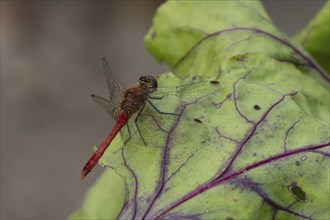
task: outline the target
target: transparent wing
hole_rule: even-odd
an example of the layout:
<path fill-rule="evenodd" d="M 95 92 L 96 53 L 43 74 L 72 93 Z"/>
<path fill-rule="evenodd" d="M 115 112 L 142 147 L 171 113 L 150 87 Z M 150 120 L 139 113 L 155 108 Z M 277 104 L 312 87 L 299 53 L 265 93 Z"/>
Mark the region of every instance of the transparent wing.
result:
<path fill-rule="evenodd" d="M 121 153 L 124 148 L 126 158 L 136 157 L 142 150 L 136 146 L 144 147 L 141 149 L 150 149 L 149 147 L 157 148 L 161 152 L 166 147 L 170 148 L 177 146 L 175 149 L 181 152 L 174 156 L 180 156 L 188 158 L 182 160 L 188 160 L 193 153 L 185 154 L 183 148 L 187 141 L 194 143 L 193 150 L 197 151 L 208 145 L 203 144 L 215 135 L 217 135 L 210 122 L 213 121 L 208 118 L 208 113 L 203 109 L 212 103 L 213 93 L 218 95 L 219 89 L 224 86 L 215 81 L 204 81 L 190 84 L 158 88 L 155 92 L 151 93 L 144 107 L 130 117 L 128 124 L 121 131 L 121 140 L 125 143 L 119 142 L 119 144 L 113 143 L 113 148 L 105 154 L 107 163 L 105 165 L 113 167 L 118 167 L 124 165 L 117 159 L 116 155 Z"/>
<path fill-rule="evenodd" d="M 119 79 L 117 77 L 114 72 L 111 71 L 110 67 L 105 58 L 102 58 L 102 67 L 103 73 L 105 77 L 108 89 L 109 95 L 110 96 L 109 98 L 110 102 L 114 102 L 118 101 L 121 96 L 122 93 L 125 89 L 123 85 Z"/>
<path fill-rule="evenodd" d="M 121 135 L 125 143 L 131 142 L 135 144 L 133 145 L 138 145 L 150 147 L 163 147 L 166 143 L 166 139 L 173 126 L 180 126 L 180 129 L 175 131 L 177 134 L 175 135 L 175 142 L 181 141 L 176 139 L 179 136 L 183 136 L 186 131 L 188 135 L 192 132 L 200 134 L 203 133 L 203 137 L 207 137 L 207 129 L 205 129 L 205 124 L 200 123 L 200 116 L 192 117 L 185 114 L 179 118 L 179 116 L 171 115 L 167 115 L 160 113 L 154 112 L 156 111 L 149 106 L 146 106 L 139 116 L 138 121 L 136 119 L 138 113 L 133 115 L 130 120 L 127 126 L 122 130 Z M 179 124 L 175 125 L 177 120 L 181 120 Z M 181 127 L 183 122 L 185 127 Z M 174 142 L 174 136 L 173 139 Z"/>
<path fill-rule="evenodd" d="M 106 82 L 109 94 L 109 100 L 100 96 L 93 94 L 91 95 L 95 103 L 96 103 L 100 106 L 115 119 L 117 119 L 118 113 L 120 109 L 119 108 L 120 99 L 121 99 L 124 89 L 124 87 L 120 80 L 117 77 L 114 72 L 112 72 L 110 67 L 105 58 L 102 58 L 102 71 L 104 75 Z"/>
<path fill-rule="evenodd" d="M 93 98 L 94 102 L 100 106 L 115 119 L 117 119 L 118 114 L 119 110 L 119 103 L 115 103 L 108 100 L 100 96 L 92 94 L 91 97 Z"/>
<path fill-rule="evenodd" d="M 202 108 L 211 104 L 210 95 L 220 91 L 218 90 L 224 86 L 219 83 L 214 81 L 204 81 L 191 84 L 181 85 L 173 88 L 161 88 L 150 95 L 143 109 L 132 116 L 129 123 L 131 136 L 135 143 L 140 143 L 148 145 L 161 146 L 169 133 L 173 126 L 180 126 L 184 122 L 185 126 L 180 128 L 180 130 L 175 132 L 180 133 L 180 136 L 184 136 L 184 133 L 190 134 L 194 131 L 200 134 L 203 133 L 202 137 L 207 137 L 205 126 L 207 123 L 204 119 L 206 118 L 205 111 L 198 111 L 198 108 Z M 179 119 L 180 121 L 179 125 L 175 125 Z"/>
<path fill-rule="evenodd" d="M 202 81 L 200 82 L 187 84 L 185 85 L 181 85 L 173 87 L 164 87 L 156 88 L 158 89 L 149 95 L 149 96 L 153 103 L 155 103 L 155 104 L 159 102 L 166 103 L 170 104 L 170 103 L 175 105 L 179 102 L 189 102 L 199 97 L 204 96 L 217 90 L 224 87 L 223 86 L 222 84 L 216 81 Z"/>
<path fill-rule="evenodd" d="M 207 113 L 204 111 L 196 111 L 197 108 L 205 106 L 205 104 L 210 102 L 206 96 L 205 98 L 190 104 L 184 103 L 178 103 L 179 107 L 181 104 L 187 107 L 175 112 L 179 115 L 171 115 L 158 112 L 154 107 L 147 103 L 146 104 L 142 111 L 132 115 L 128 123 L 121 131 L 121 140 L 126 144 L 116 144 L 115 142 L 113 147 L 106 155 L 108 163 L 107 166 L 115 167 L 119 167 L 123 165 L 117 158 L 115 155 L 121 153 L 121 149 L 124 147 L 126 160 L 135 157 L 143 151 L 149 153 L 152 151 L 148 150 L 153 148 L 152 153 L 156 150 L 161 155 L 165 148 L 171 148 L 175 147 L 175 149 L 171 149 L 171 156 L 176 158 L 183 157 L 182 161 L 190 160 L 189 159 L 193 153 L 200 150 L 205 146 L 205 142 L 213 136 L 209 133 L 213 129 L 209 123 L 210 120 L 206 118 Z M 185 153 L 184 150 L 188 139 L 194 144 L 191 147 L 194 151 Z M 175 172 L 175 166 L 171 172 Z M 156 106 L 157 108 L 162 106 Z M 158 155 L 156 153 L 152 155 Z"/>

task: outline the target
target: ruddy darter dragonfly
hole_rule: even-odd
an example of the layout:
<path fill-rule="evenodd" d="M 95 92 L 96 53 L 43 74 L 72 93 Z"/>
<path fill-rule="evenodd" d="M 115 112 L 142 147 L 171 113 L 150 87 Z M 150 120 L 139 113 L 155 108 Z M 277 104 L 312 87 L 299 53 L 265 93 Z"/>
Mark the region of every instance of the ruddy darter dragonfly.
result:
<path fill-rule="evenodd" d="M 112 115 L 113 117 L 117 119 L 116 123 L 113 129 L 110 133 L 105 140 L 90 158 L 82 169 L 80 179 L 82 180 L 92 170 L 104 153 L 112 141 L 123 127 L 127 124 L 129 120 L 132 115 L 140 110 L 145 104 L 150 94 L 157 89 L 157 83 L 156 79 L 152 76 L 142 76 L 140 77 L 136 86 L 125 90 L 119 80 L 113 72 L 111 72 L 110 68 L 105 59 L 103 57 L 102 64 L 103 70 L 106 77 L 107 85 L 109 90 L 110 96 L 110 100 L 107 100 L 101 97 L 96 95 L 92 95 L 93 99 Z M 119 103 L 115 101 L 122 96 L 122 99 Z"/>
<path fill-rule="evenodd" d="M 93 100 L 109 113 L 117 120 L 113 129 L 105 140 L 89 159 L 85 165 L 81 173 L 80 179 L 82 179 L 92 170 L 121 129 L 126 125 L 133 114 L 137 113 L 135 120 L 136 124 L 144 105 L 148 102 L 152 107 L 155 110 L 159 113 L 166 115 L 178 116 L 178 113 L 160 111 L 149 99 L 161 99 L 165 96 L 159 97 L 151 97 L 150 94 L 157 90 L 162 90 L 168 96 L 171 90 L 157 88 L 157 80 L 152 76 L 142 76 L 140 77 L 136 86 L 125 90 L 116 75 L 111 70 L 104 57 L 102 61 L 103 72 L 105 76 L 110 96 L 109 100 L 96 95 L 92 95 Z M 190 97 L 195 97 L 197 94 L 200 95 L 202 87 L 208 93 L 213 90 L 209 85 L 219 85 L 219 81 L 213 80 L 215 81 L 206 81 L 189 85 L 176 87 L 174 91 L 175 93 L 180 91 L 186 94 L 186 98 Z M 147 145 L 137 124 L 136 125 L 137 129 L 144 144 Z M 198 119 L 194 119 L 193 121 L 199 123 L 203 123 Z M 131 139 L 131 135 L 128 128 L 129 136 L 127 140 Z"/>

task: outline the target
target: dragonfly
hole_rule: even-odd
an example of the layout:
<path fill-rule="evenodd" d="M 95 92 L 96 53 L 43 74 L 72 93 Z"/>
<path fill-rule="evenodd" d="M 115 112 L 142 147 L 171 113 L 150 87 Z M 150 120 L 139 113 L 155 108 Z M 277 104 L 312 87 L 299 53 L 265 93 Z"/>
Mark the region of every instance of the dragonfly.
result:
<path fill-rule="evenodd" d="M 203 88 L 208 91 L 210 90 L 210 85 L 216 85 L 220 83 L 217 81 L 208 81 L 200 84 L 196 83 L 192 85 L 185 85 L 177 87 L 173 90 L 166 88 L 158 88 L 158 84 L 156 78 L 153 76 L 141 76 L 136 85 L 130 88 L 126 89 L 114 72 L 111 71 L 110 67 L 105 58 L 102 58 L 102 65 L 103 73 L 105 76 L 109 94 L 109 100 L 97 95 L 92 94 L 92 99 L 114 118 L 117 120 L 112 130 L 104 141 L 88 160 L 81 172 L 80 179 L 84 179 L 92 170 L 96 165 L 107 149 L 113 140 L 125 125 L 127 125 L 131 117 L 136 114 L 134 121 L 138 132 L 144 145 L 146 145 L 146 141 L 144 139 L 138 124 L 138 120 L 141 115 L 146 103 L 149 103 L 151 107 L 159 113 L 165 115 L 177 116 L 180 114 L 173 112 L 165 112 L 158 109 L 151 100 L 156 99 L 163 99 L 165 94 L 169 95 L 172 92 L 183 94 L 186 97 L 194 96 L 199 93 L 198 88 Z M 128 137 L 124 142 L 124 144 L 132 137 L 128 126 Z M 158 95 L 163 94 L 160 96 L 152 96 L 151 94 L 157 91 Z M 194 119 L 194 121 L 200 123 L 200 119 Z M 164 102 L 170 101 L 168 100 Z"/>
<path fill-rule="evenodd" d="M 102 64 L 103 72 L 105 76 L 110 96 L 110 99 L 108 100 L 100 96 L 92 94 L 94 101 L 110 113 L 112 117 L 117 119 L 113 129 L 100 146 L 89 159 L 83 168 L 81 172 L 80 179 L 84 179 L 87 174 L 91 172 L 115 137 L 116 137 L 119 132 L 128 122 L 132 115 L 142 110 L 145 105 L 147 101 L 159 112 L 163 114 L 176 115 L 176 113 L 172 113 L 162 112 L 149 100 L 151 93 L 157 90 L 157 81 L 154 76 L 141 76 L 135 86 L 131 88 L 125 89 L 123 85 L 116 75 L 111 70 L 105 58 L 102 58 Z M 137 125 L 137 128 L 144 143 L 145 142 Z M 162 97 L 152 97 L 157 99 Z M 121 102 L 117 100 L 121 98 Z M 135 119 L 137 121 L 138 117 Z"/>

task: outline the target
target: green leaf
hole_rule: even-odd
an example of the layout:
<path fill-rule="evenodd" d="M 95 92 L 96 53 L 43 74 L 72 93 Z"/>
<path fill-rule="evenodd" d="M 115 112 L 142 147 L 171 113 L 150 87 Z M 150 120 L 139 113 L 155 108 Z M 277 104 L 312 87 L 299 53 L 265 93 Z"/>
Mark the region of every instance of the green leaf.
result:
<path fill-rule="evenodd" d="M 115 219 L 122 207 L 124 202 L 123 198 L 124 190 L 123 179 L 116 173 L 112 170 L 107 169 L 102 176 L 98 181 L 90 190 L 87 194 L 83 205 L 81 209 L 72 214 L 69 218 L 73 220 L 100 219 Z"/>
<path fill-rule="evenodd" d="M 296 37 L 295 35 L 295 40 L 303 46 L 313 57 L 330 75 L 330 2 L 328 1 L 321 10 L 312 21 L 308 24 L 306 28 L 300 32 Z"/>
<path fill-rule="evenodd" d="M 188 1 L 169 1 L 158 9 L 156 15 L 153 20 L 153 24 L 145 38 L 145 45 L 151 54 L 153 54 L 158 61 L 163 62 L 172 67 L 199 41 L 211 33 L 237 26 L 256 28 L 262 26 L 264 30 L 272 32 L 276 30 L 272 24 L 261 3 L 250 1 L 224 2 L 206 1 L 196 1 L 192 4 Z M 227 46 L 230 46 L 230 42 L 227 42 Z"/>
<path fill-rule="evenodd" d="M 127 129 L 117 136 L 101 160 L 102 164 L 115 170 L 122 177 L 124 184 L 117 182 L 109 184 L 110 178 L 104 176 L 86 199 L 86 204 L 78 213 L 86 218 L 113 218 L 115 212 L 119 219 L 323 219 L 329 219 L 330 150 L 329 83 L 323 72 L 308 55 L 275 29 L 259 3 L 254 1 L 224 1 L 218 2 L 171 1 L 162 5 L 157 12 L 152 26 L 146 38 L 146 46 L 157 58 L 171 66 L 174 73 L 161 74 L 157 79 L 160 89 L 151 95 L 161 99 L 152 99 L 153 106 L 147 103 L 136 123 L 147 146 L 142 141 L 135 123 L 136 115 L 128 122 L 132 138 L 123 146 L 128 134 Z M 111 192 L 123 187 L 125 199 L 121 211 L 111 206 L 114 202 L 122 204 L 121 196 L 115 197 Z M 107 208 L 98 204 L 109 204 Z"/>

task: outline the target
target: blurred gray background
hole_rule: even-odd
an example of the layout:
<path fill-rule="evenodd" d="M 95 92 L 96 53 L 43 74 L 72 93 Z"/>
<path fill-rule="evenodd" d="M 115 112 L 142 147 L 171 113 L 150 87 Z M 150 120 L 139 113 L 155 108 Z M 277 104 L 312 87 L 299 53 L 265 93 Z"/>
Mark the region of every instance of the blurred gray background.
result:
<path fill-rule="evenodd" d="M 97 179 L 103 170 L 99 166 L 83 181 L 79 180 L 81 168 L 92 153 L 92 146 L 101 143 L 112 127 L 115 121 L 92 102 L 89 94 L 94 93 L 107 96 L 107 90 L 100 69 L 100 58 L 106 56 L 113 69 L 126 85 L 134 83 L 141 74 L 157 74 L 166 71 L 167 67 L 159 65 L 144 49 L 143 38 L 149 28 L 156 9 L 162 2 L 158 1 L 125 2 L 41 1 L 1 1 L 1 173 L 1 219 L 66 219 L 69 214 L 81 205 L 86 191 Z M 305 26 L 306 24 L 324 4 L 325 1 L 265 1 L 264 5 L 278 27 L 288 35 L 292 35 Z"/>

